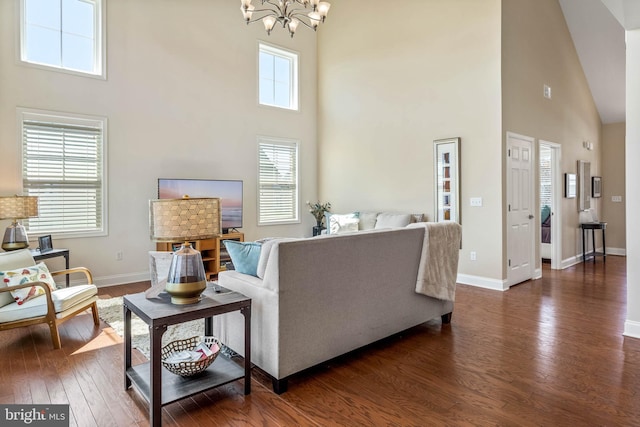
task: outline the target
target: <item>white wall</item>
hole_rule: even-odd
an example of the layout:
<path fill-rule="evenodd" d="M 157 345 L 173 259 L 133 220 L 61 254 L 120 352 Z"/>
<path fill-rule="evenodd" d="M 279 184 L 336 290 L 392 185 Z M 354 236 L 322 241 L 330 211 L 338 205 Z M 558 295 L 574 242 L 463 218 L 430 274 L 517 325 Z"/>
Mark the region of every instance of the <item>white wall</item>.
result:
<path fill-rule="evenodd" d="M 0 196 L 21 193 L 20 145 L 16 127 L 16 107 L 23 107 L 104 116 L 109 119 L 108 164 L 109 235 L 105 237 L 63 240 L 54 238 L 54 246 L 71 248 L 71 264 L 90 267 L 99 284 L 113 284 L 148 279 L 148 250 L 155 248 L 148 231 L 148 200 L 157 197 L 157 177 L 244 179 L 244 230 L 247 239 L 277 235 L 310 235 L 314 218 L 301 208 L 301 225 L 257 227 L 256 214 L 257 134 L 300 139 L 301 200 L 315 199 L 317 186 L 316 151 L 316 38 L 314 33 L 301 28 L 293 40 L 281 29 L 276 29 L 269 38 L 260 23 L 245 26 L 238 4 L 234 1 L 186 0 L 107 0 L 107 27 L 108 77 L 106 81 L 28 67 L 16 62 L 18 1 L 2 0 L 0 4 L 0 148 L 4 165 L 0 172 Z M 293 112 L 257 106 L 257 40 L 264 40 L 300 52 L 301 112 Z M 124 251 L 124 261 L 116 261 L 116 251 Z M 1 221 L 3 229 L 9 222 Z"/>
<path fill-rule="evenodd" d="M 626 70 L 626 112 L 627 116 L 626 127 L 626 183 L 640 183 L 640 170 L 636 163 L 640 156 L 640 81 L 638 77 L 640 73 L 640 28 L 626 32 L 626 57 L 627 61 Z M 635 219 L 640 209 L 640 194 L 633 186 L 629 184 L 626 195 L 626 212 L 627 224 L 626 233 L 627 255 L 627 317 L 624 334 L 632 337 L 640 338 L 640 238 L 640 223 Z"/>

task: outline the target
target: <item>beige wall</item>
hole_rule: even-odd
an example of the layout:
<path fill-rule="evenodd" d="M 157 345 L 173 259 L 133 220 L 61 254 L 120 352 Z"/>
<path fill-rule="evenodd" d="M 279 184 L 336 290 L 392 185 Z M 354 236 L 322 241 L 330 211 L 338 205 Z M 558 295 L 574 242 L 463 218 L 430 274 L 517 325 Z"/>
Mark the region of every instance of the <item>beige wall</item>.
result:
<path fill-rule="evenodd" d="M 625 189 L 625 139 L 626 123 L 613 124 L 603 125 L 602 138 L 603 143 L 602 158 L 602 194 L 601 205 L 602 209 L 601 220 L 607 222 L 606 239 L 608 253 L 625 255 L 626 245 L 625 208 L 626 204 Z M 612 202 L 612 196 L 621 196 L 623 202 Z"/>
<path fill-rule="evenodd" d="M 17 1 L 1 0 L 0 5 L 0 149 L 4 165 L 0 173 L 0 195 L 9 195 L 21 191 L 20 152 L 16 126 L 16 106 L 108 117 L 109 235 L 105 237 L 61 240 L 54 237 L 54 247 L 70 247 L 72 264 L 90 267 L 100 283 L 119 283 L 148 278 L 148 251 L 154 247 L 148 232 L 148 200 L 157 197 L 157 177 L 244 179 L 244 231 L 249 239 L 277 235 L 310 235 L 314 218 L 301 209 L 302 225 L 257 227 L 256 208 L 257 134 L 300 139 L 301 199 L 316 198 L 316 38 L 313 32 L 301 29 L 293 40 L 280 28 L 268 38 L 260 22 L 248 27 L 243 23 L 239 5 L 234 1 L 184 0 L 108 0 L 107 16 L 108 77 L 106 81 L 28 67 L 15 62 Z M 257 106 L 257 40 L 263 40 L 296 50 L 300 53 L 301 75 L 301 112 L 291 112 Z M 124 261 L 116 261 L 116 251 L 124 251 Z"/>
<path fill-rule="evenodd" d="M 431 221 L 434 217 L 433 140 L 461 136 L 461 195 L 463 239 L 459 271 L 463 274 L 498 279 L 502 278 L 502 216 L 501 185 L 500 14 L 500 0 L 411 0 L 402 2 L 401 7 L 389 7 L 388 1 L 372 0 L 364 6 L 359 2 L 336 2 L 332 4 L 331 19 L 318 35 L 319 95 L 319 181 L 321 198 L 332 201 L 335 213 L 359 210 L 390 210 L 426 213 Z M 469 197 L 483 197 L 483 208 L 469 208 Z M 469 251 L 477 251 L 477 262 L 469 261 Z"/>
<path fill-rule="evenodd" d="M 557 0 L 507 0 L 502 2 L 502 32 L 503 136 L 509 131 L 535 138 L 561 144 L 561 173 L 577 173 L 577 160 L 590 161 L 592 175 L 600 175 L 601 131 L 601 123 L 559 4 Z M 582 250 L 578 218 L 577 199 L 563 199 L 561 204 L 562 216 L 562 259 L 569 264 Z M 552 88 L 552 96 L 550 100 L 543 97 L 543 87 L 546 83 Z M 588 151 L 582 147 L 583 140 L 594 144 L 594 150 Z M 600 210 L 598 200 L 591 204 L 593 209 Z"/>

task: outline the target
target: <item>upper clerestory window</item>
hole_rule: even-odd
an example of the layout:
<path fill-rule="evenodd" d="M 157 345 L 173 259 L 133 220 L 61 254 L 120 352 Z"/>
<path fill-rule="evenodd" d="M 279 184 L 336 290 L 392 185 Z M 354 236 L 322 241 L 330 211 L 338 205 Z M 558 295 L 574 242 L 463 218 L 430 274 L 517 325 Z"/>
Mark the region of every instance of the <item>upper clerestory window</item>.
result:
<path fill-rule="evenodd" d="M 75 74 L 88 75 L 101 78 L 106 78 L 104 54 L 104 0 L 20 0 L 20 60 L 28 64 Z"/>

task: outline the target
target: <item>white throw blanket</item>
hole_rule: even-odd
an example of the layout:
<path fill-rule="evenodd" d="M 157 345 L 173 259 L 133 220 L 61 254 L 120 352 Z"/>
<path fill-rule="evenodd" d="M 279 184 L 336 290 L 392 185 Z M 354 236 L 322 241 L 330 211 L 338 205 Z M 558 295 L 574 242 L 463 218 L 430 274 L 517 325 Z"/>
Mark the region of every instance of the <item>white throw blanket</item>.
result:
<path fill-rule="evenodd" d="M 425 234 L 415 292 L 443 300 L 454 301 L 456 284 L 459 253 L 461 242 L 461 226 L 454 222 L 428 222 L 411 224 L 414 227 L 425 226 Z"/>

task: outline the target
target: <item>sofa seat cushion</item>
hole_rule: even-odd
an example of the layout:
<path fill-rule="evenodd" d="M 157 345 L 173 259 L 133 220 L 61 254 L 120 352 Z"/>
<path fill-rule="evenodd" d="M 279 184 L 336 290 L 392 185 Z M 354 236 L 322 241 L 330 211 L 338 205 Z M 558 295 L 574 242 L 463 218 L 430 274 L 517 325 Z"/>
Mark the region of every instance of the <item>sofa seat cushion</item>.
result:
<path fill-rule="evenodd" d="M 0 323 L 4 323 L 14 321 L 43 316 L 47 314 L 47 301 L 46 296 L 40 296 L 29 300 L 20 305 L 13 303 L 0 308 Z M 88 285 L 79 285 L 59 289 L 51 293 L 56 313 L 61 313 L 84 301 L 96 296 L 97 294 L 97 286 L 90 284 Z"/>

